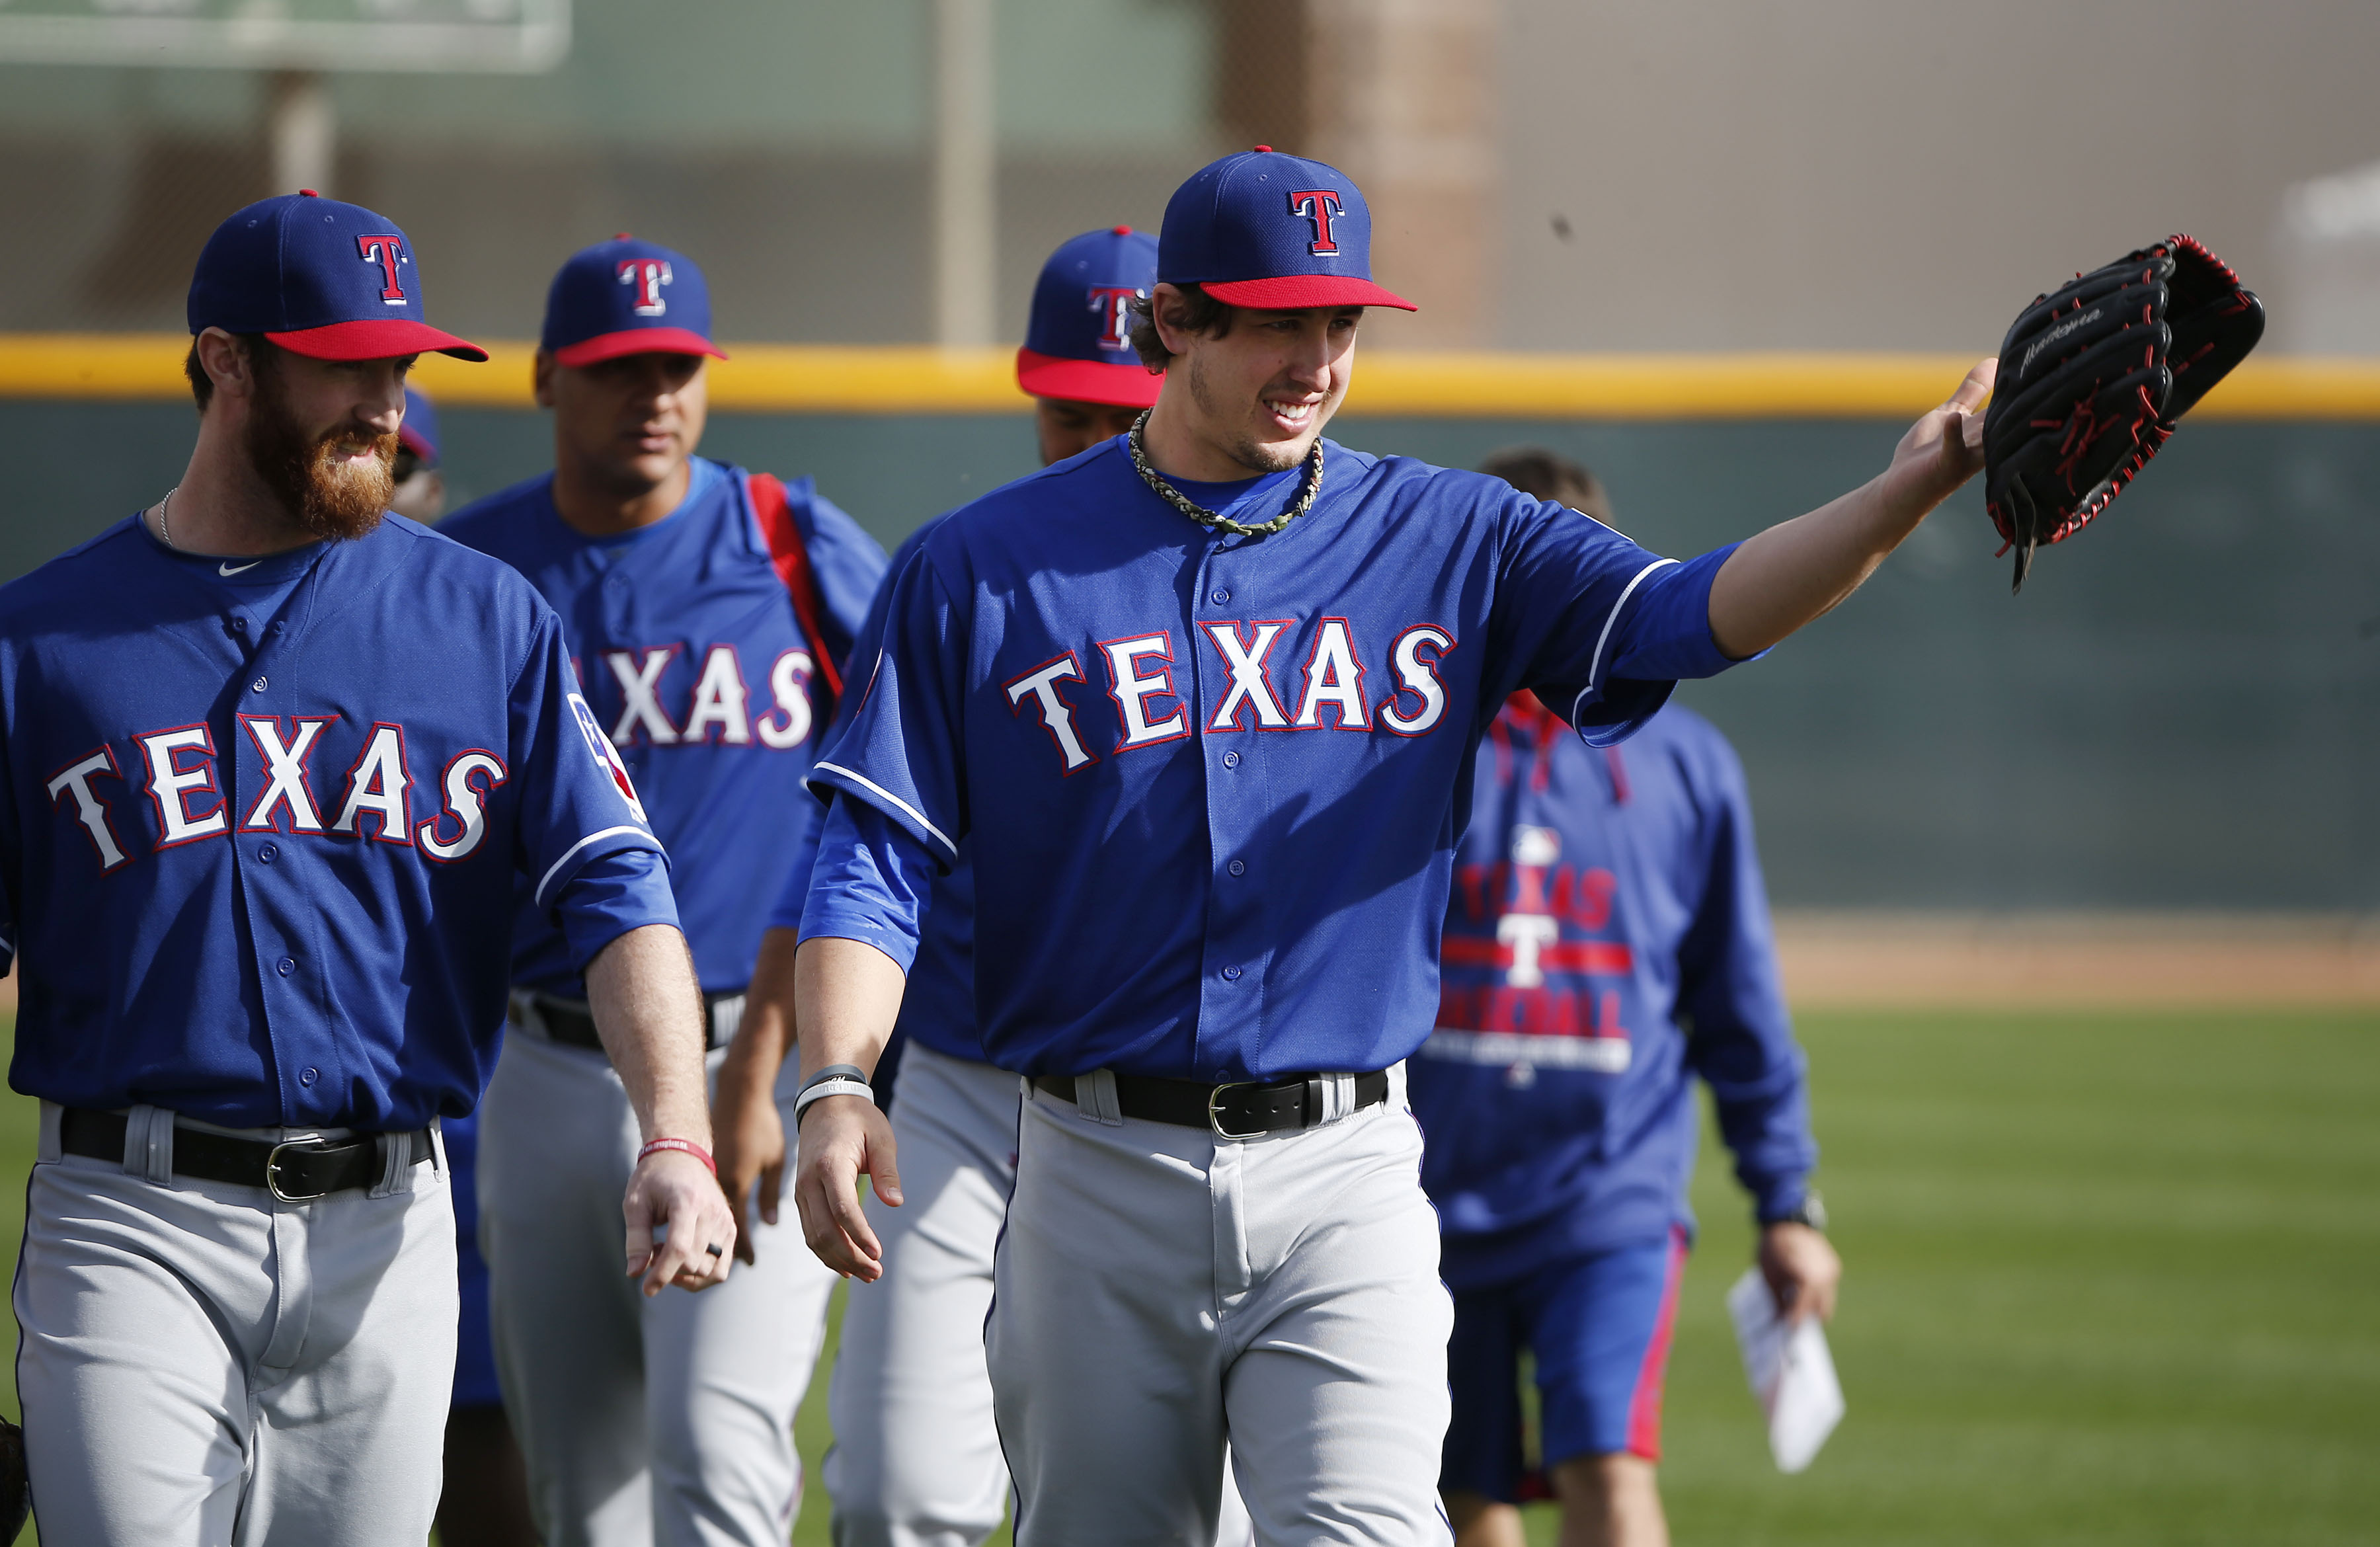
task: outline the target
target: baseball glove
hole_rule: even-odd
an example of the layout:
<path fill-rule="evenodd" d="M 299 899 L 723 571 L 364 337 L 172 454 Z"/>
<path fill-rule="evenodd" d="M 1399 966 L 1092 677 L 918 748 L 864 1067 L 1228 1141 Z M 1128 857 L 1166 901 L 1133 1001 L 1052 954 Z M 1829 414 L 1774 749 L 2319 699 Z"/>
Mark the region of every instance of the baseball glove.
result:
<path fill-rule="evenodd" d="M 0 1419 L 0 1544 L 15 1543 L 24 1526 L 30 1508 L 30 1482 L 22 1430 L 16 1424 Z"/>
<path fill-rule="evenodd" d="M 1986 508 L 2005 544 L 2016 550 L 2012 591 L 2022 589 L 2036 547 L 2067 539 L 2103 511 L 2171 434 L 2179 419 L 2256 346 L 2265 326 L 2263 305 L 2212 252 L 2190 237 L 2179 235 L 2084 275 L 2037 299 L 2018 317 L 2000 349 L 1998 380 L 1985 421 Z"/>

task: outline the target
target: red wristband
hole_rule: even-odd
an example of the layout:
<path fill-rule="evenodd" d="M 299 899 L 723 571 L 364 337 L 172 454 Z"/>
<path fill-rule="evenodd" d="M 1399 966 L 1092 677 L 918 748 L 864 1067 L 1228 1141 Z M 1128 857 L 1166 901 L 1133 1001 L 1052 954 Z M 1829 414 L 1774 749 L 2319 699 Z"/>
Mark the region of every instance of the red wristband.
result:
<path fill-rule="evenodd" d="M 675 1151 L 688 1153 L 703 1163 L 715 1176 L 717 1173 L 716 1163 L 710 1153 L 701 1146 L 687 1139 L 677 1138 L 658 1138 L 645 1143 L 638 1152 L 636 1160 L 638 1164 L 649 1156 L 660 1151 Z"/>

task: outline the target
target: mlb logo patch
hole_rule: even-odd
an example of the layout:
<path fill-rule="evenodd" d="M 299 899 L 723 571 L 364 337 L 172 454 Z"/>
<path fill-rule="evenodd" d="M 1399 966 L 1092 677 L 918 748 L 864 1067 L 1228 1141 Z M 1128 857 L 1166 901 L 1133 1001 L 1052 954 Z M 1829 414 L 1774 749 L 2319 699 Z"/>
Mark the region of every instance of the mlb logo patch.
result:
<path fill-rule="evenodd" d="M 609 772 L 615 786 L 637 822 L 648 825 L 647 816 L 625 766 L 585 699 L 576 693 L 566 696 L 569 708 L 592 754 Z"/>

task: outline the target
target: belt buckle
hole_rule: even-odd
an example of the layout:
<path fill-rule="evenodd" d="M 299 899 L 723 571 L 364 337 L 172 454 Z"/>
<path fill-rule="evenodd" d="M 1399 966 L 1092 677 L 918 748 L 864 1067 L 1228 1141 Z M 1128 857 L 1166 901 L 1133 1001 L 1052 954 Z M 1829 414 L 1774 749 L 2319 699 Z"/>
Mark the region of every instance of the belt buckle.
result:
<path fill-rule="evenodd" d="M 313 1201 L 328 1196 L 329 1188 L 307 1194 L 294 1194 L 284 1190 L 279 1180 L 279 1170 L 284 1151 L 299 1150 L 318 1153 L 327 1151 L 331 1147 L 328 1142 L 319 1138 L 278 1142 L 269 1151 L 265 1166 L 266 1189 L 278 1200 L 292 1203 Z"/>
<path fill-rule="evenodd" d="M 1210 1129 L 1218 1138 L 1233 1140 L 1244 1140 L 1264 1136 L 1269 1130 L 1262 1128 L 1244 1133 L 1232 1132 L 1222 1127 L 1218 1104 L 1224 1092 L 1232 1089 L 1249 1088 L 1263 1082 L 1252 1081 L 1219 1083 L 1211 1089 L 1207 1105 Z"/>

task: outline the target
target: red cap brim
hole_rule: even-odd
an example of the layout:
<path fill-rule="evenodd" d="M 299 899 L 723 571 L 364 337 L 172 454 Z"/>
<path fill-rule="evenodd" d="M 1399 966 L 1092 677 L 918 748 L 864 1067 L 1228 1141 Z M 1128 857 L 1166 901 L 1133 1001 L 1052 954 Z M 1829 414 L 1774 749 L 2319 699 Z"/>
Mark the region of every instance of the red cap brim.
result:
<path fill-rule="evenodd" d="M 1326 274 L 1286 276 L 1201 284 L 1205 293 L 1229 305 L 1262 310 L 1299 310 L 1348 306 L 1379 306 L 1415 311 L 1418 306 L 1367 280 Z"/>
<path fill-rule="evenodd" d="M 1150 374 L 1142 365 L 1123 365 L 1046 355 L 1020 347 L 1016 366 L 1018 385 L 1028 396 L 1122 407 L 1153 408 L 1162 384 L 1162 377 Z"/>
<path fill-rule="evenodd" d="M 485 361 L 489 357 L 485 349 L 424 323 L 400 319 L 347 322 L 292 332 L 267 332 L 264 336 L 274 345 L 307 358 L 340 361 L 388 359 L 435 352 L 474 361 Z"/>
<path fill-rule="evenodd" d="M 576 369 L 635 354 L 662 353 L 707 356 L 724 359 L 730 358 L 707 338 L 689 330 L 675 328 L 638 328 L 595 335 L 555 350 L 552 357 L 559 365 Z"/>

